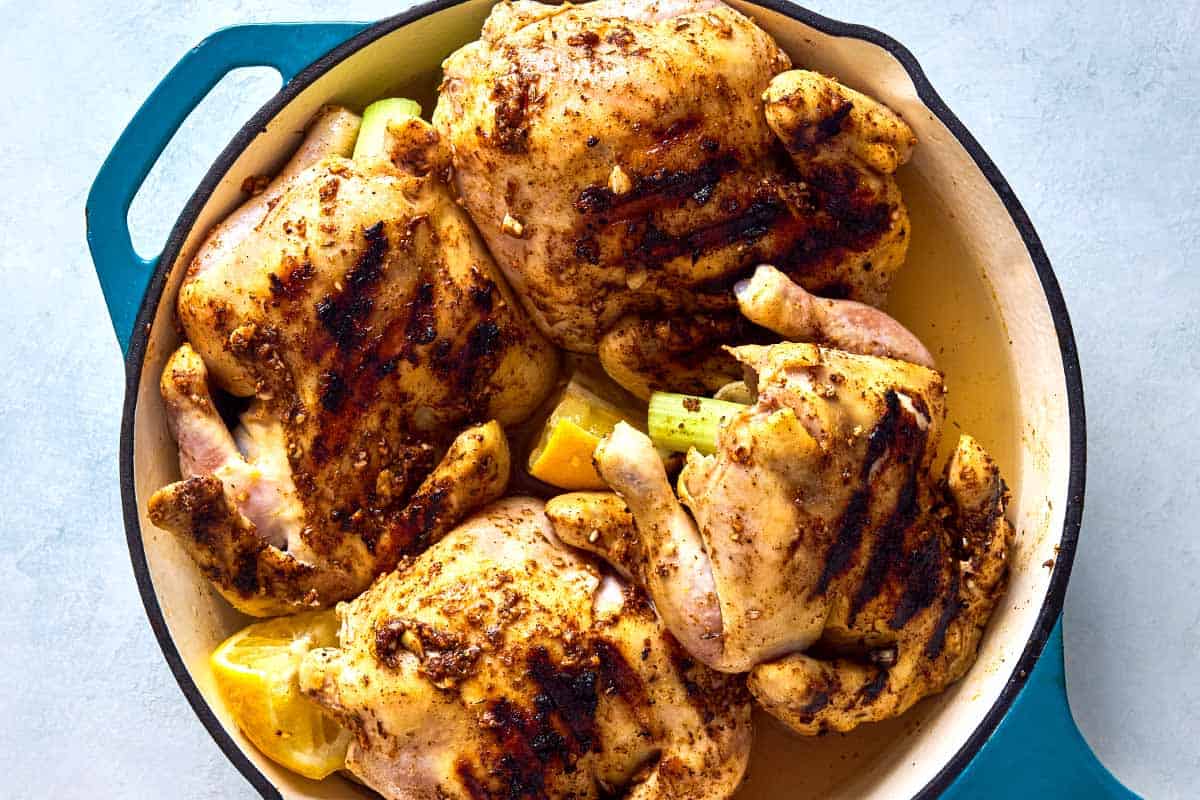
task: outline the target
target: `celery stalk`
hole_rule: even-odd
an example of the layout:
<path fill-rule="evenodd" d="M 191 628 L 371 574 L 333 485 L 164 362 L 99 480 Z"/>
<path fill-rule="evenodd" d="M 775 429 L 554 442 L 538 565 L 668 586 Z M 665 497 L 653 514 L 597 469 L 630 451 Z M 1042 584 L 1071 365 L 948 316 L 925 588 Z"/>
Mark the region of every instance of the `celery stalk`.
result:
<path fill-rule="evenodd" d="M 648 429 L 650 437 L 656 446 L 674 451 L 684 452 L 693 447 L 706 456 L 716 451 L 719 429 L 732 416 L 748 407 L 738 403 L 673 393 L 656 392 L 651 395 L 648 413 Z"/>
<path fill-rule="evenodd" d="M 353 151 L 353 160 L 362 163 L 380 160 L 387 157 L 387 130 L 389 125 L 413 117 L 419 117 L 421 113 L 421 106 L 413 100 L 401 98 L 389 98 L 374 102 L 366 107 L 363 114 L 358 137 Z"/>

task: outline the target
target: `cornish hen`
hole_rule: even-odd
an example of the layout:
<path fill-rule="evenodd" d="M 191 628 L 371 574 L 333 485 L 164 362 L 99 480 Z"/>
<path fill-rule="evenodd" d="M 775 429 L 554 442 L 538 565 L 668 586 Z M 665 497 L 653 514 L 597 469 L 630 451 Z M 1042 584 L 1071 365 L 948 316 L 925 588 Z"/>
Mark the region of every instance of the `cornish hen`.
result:
<path fill-rule="evenodd" d="M 733 285 L 759 263 L 771 263 L 812 292 L 879 304 L 908 249 L 908 217 L 892 173 L 908 159 L 915 137 L 892 110 L 822 75 L 795 69 L 770 36 L 741 14 L 715 0 L 601 0 L 574 7 L 519 0 L 495 5 L 479 39 L 448 57 L 434 124 L 452 145 L 456 179 L 467 209 L 537 324 L 555 343 L 574 351 L 596 354 L 619 382 L 644 397 L 653 389 L 714 390 L 741 370 L 719 345 L 755 341 L 764 335 L 734 314 Z"/>
<path fill-rule="evenodd" d="M 996 466 L 975 440 L 963 434 L 941 480 L 931 472 L 945 412 L 941 374 L 911 363 L 793 343 L 735 348 L 734 355 L 748 368 L 747 387 L 755 401 L 722 425 L 715 455 L 690 452 L 674 494 L 659 456 L 645 435 L 623 424 L 596 450 L 598 469 L 628 507 L 591 495 L 562 495 L 551 502 L 548 513 L 564 541 L 601 554 L 646 586 L 666 624 L 693 655 L 718 670 L 749 673 L 749 687 L 763 706 L 799 733 L 849 729 L 863 722 L 895 715 L 959 678 L 973 662 L 981 633 L 1002 590 L 1012 529 L 1003 514 L 1007 493 Z"/>
<path fill-rule="evenodd" d="M 386 576 L 351 603 L 339 606 L 341 647 L 310 652 L 301 666 L 300 687 L 354 733 L 346 767 L 386 798 L 409 800 L 560 797 L 565 798 L 715 799 L 730 797 L 745 771 L 751 739 L 749 699 L 740 680 L 713 672 L 688 657 L 662 628 L 641 594 L 600 573 L 554 539 L 539 500 L 510 497 L 478 513 L 399 571 Z"/>
<path fill-rule="evenodd" d="M 508 449 L 497 423 L 462 430 L 473 422 L 516 423 L 535 409 L 555 381 L 557 355 L 517 304 L 445 182 L 449 161 L 433 128 L 416 118 L 391 126 L 388 152 L 375 159 L 349 160 L 358 118 L 330 109 L 315 123 L 308 140 L 274 185 L 211 234 L 188 271 L 178 297 L 178 312 L 189 341 L 169 360 L 160 384 L 169 422 L 180 447 L 181 481 L 157 491 L 148 504 L 152 521 L 177 535 L 229 602 L 251 615 L 272 615 L 352 598 L 404 554 L 421 550 L 467 513 L 502 494 L 508 477 Z M 232 437 L 214 405 L 209 384 L 251 400 Z"/>

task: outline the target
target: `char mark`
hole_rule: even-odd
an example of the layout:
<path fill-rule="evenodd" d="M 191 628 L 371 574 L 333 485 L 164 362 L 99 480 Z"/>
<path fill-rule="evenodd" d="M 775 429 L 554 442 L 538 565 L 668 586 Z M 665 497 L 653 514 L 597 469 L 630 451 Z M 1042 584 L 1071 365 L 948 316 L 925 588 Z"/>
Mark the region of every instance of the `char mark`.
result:
<path fill-rule="evenodd" d="M 890 389 L 885 396 L 886 412 L 869 434 L 867 448 L 859 478 L 859 486 L 852 495 L 840 523 L 837 538 L 829 548 L 822 573 L 817 584 L 817 594 L 825 594 L 832 580 L 843 574 L 849 567 L 853 557 L 861 545 L 864 533 L 869 523 L 869 510 L 872 491 L 870 474 L 873 464 L 885 454 L 895 439 L 902 412 L 898 394 Z"/>
<path fill-rule="evenodd" d="M 468 794 L 473 800 L 489 800 L 490 794 L 486 787 L 475 774 L 474 769 L 470 762 L 461 758 L 455 762 L 455 771 Z"/>
<path fill-rule="evenodd" d="M 437 336 L 434 308 L 434 287 L 432 283 L 425 281 L 419 285 L 410 304 L 405 334 L 405 338 L 408 343 L 415 346 L 430 344 Z"/>
<path fill-rule="evenodd" d="M 235 557 L 235 564 L 231 582 L 241 596 L 248 597 L 256 593 L 259 589 L 258 570 L 258 551 L 241 549 Z"/>
<path fill-rule="evenodd" d="M 373 308 L 374 300 L 372 295 L 380 280 L 389 245 L 382 220 L 363 231 L 367 246 L 360 255 L 355 265 L 345 278 L 345 288 L 339 293 L 327 295 L 316 304 L 316 315 L 341 352 L 351 351 L 361 343 L 367 334 L 366 322 Z"/>
<path fill-rule="evenodd" d="M 808 289 L 824 296 L 854 296 L 844 285 L 839 292 L 838 278 L 830 278 L 845 272 L 839 266 L 853 254 L 870 251 L 891 228 L 894 206 L 882 200 L 861 181 L 861 177 L 850 164 L 810 165 L 802 171 L 803 189 L 797 183 L 786 187 L 794 210 L 791 225 L 782 233 L 780 253 L 763 253 L 764 260 L 769 260 Z M 830 274 L 822 276 L 822 269 L 832 268 Z"/>
<path fill-rule="evenodd" d="M 484 776 L 477 775 L 472 767 L 465 761 L 459 761 L 459 774 L 472 797 L 478 800 L 522 800 L 546 797 L 546 768 L 551 754 L 546 749 L 556 732 L 506 699 L 501 698 L 489 704 L 481 717 L 481 726 L 496 739 L 497 750 L 481 753 Z"/>
<path fill-rule="evenodd" d="M 494 320 L 488 319 L 481 322 L 474 327 L 469 335 L 466 350 L 466 359 L 475 360 L 486 358 L 497 354 L 501 347 L 502 334 L 499 326 Z"/>
<path fill-rule="evenodd" d="M 494 125 L 496 145 L 500 151 L 510 155 L 524 153 L 528 150 L 529 127 L 529 114 L 541 100 L 536 88 L 537 76 L 529 73 L 519 64 L 514 64 L 508 73 L 500 77 L 493 86 L 492 97 L 495 106 Z"/>
<path fill-rule="evenodd" d="M 960 582 L 960 577 L 957 570 L 950 570 L 950 585 L 943 601 L 943 608 L 924 650 L 925 657 L 930 660 L 934 660 L 940 656 L 944 648 L 947 630 L 962 610 L 963 604 L 959 596 Z"/>
<path fill-rule="evenodd" d="M 401 518 L 392 531 L 394 546 L 397 550 L 396 557 L 401 552 L 421 552 L 430 544 L 442 518 L 451 488 L 442 481 L 434 481 L 434 485 L 415 494 L 404 508 Z"/>
<path fill-rule="evenodd" d="M 466 333 L 466 341 L 457 349 L 451 339 L 439 338 L 433 344 L 430 362 L 431 367 L 447 385 L 455 389 L 457 395 L 449 399 L 461 410 L 463 420 L 477 420 L 485 416 L 492 392 L 492 379 L 496 369 L 512 339 L 512 335 L 493 319 L 484 317 Z"/>
<path fill-rule="evenodd" d="M 879 696 L 887 684 L 889 676 L 889 670 L 885 668 L 879 668 L 873 679 L 862 688 L 862 696 L 865 701 L 872 702 Z"/>
<path fill-rule="evenodd" d="M 818 595 L 824 594 L 832 581 L 848 569 L 852 557 L 860 546 L 869 517 L 868 512 L 870 496 L 869 488 L 864 487 L 856 490 L 851 497 L 841 521 L 837 538 L 828 551 L 824 567 L 816 588 Z"/>
<path fill-rule="evenodd" d="M 319 395 L 322 406 L 327 412 L 336 413 L 341 408 L 347 393 L 347 386 L 341 375 L 334 371 L 323 371 L 319 377 Z"/>
<path fill-rule="evenodd" d="M 299 262 L 293 257 L 288 257 L 289 267 L 283 277 L 273 272 L 268 275 L 270 292 L 274 298 L 294 301 L 303 296 L 307 290 L 307 285 L 315 273 L 313 266 L 310 261 Z"/>
<path fill-rule="evenodd" d="M 853 109 L 853 104 L 845 101 L 828 115 L 816 122 L 803 124 L 797 127 L 790 139 L 789 148 L 793 152 L 802 152 L 826 141 L 840 133 L 846 120 Z"/>
<path fill-rule="evenodd" d="M 911 576 L 915 563 L 906 561 L 906 535 L 918 515 L 918 483 L 927 437 L 913 416 L 900 408 L 897 394 L 893 390 L 887 395 L 888 414 L 896 413 L 884 436 L 877 436 L 878 427 L 868 442 L 867 469 L 868 478 L 871 465 L 887 452 L 892 462 L 906 467 L 904 478 L 895 506 L 881 528 L 875 542 L 860 585 L 851 603 L 849 621 L 851 625 L 864 606 L 880 594 L 890 573 L 897 569 L 907 570 Z M 931 588 L 927 586 L 919 590 L 906 591 L 903 602 L 920 602 Z M 906 623 L 912 614 L 908 613 L 902 617 Z M 936 581 L 931 589 L 936 592 Z"/>
<path fill-rule="evenodd" d="M 494 296 L 496 287 L 495 283 L 490 280 L 485 278 L 478 284 L 471 287 L 470 291 L 470 295 L 472 302 L 479 311 L 485 314 L 489 314 L 493 311 L 494 303 Z"/>
<path fill-rule="evenodd" d="M 583 215 L 607 215 L 614 219 L 627 219 L 641 215 L 666 200 L 678 201 L 690 198 L 702 206 L 706 203 L 723 177 L 739 168 L 739 162 L 731 155 L 726 154 L 709 159 L 696 168 L 689 170 L 671 170 L 660 168 L 648 174 L 636 176 L 629 191 L 618 195 L 605 185 L 597 184 L 584 189 L 574 203 L 576 210 Z"/>
<path fill-rule="evenodd" d="M 708 252 L 738 243 L 753 244 L 771 232 L 788 214 L 785 204 L 776 197 L 757 198 L 736 215 L 679 235 L 670 234 L 661 230 L 648 217 L 628 222 L 627 229 L 633 241 L 623 256 L 641 264 L 656 266 L 681 256 L 689 256 L 695 261 Z"/>
<path fill-rule="evenodd" d="M 798 712 L 805 717 L 810 718 L 827 707 L 830 703 L 830 694 L 826 691 L 820 691 L 806 704 Z"/>
<path fill-rule="evenodd" d="M 595 716 L 599 698 L 597 690 L 601 680 L 621 682 L 617 667 L 611 676 L 602 678 L 596 670 L 556 664 L 545 648 L 535 647 L 529 653 L 526 663 L 530 677 L 537 688 L 532 709 L 524 709 L 503 697 L 488 703 L 480 718 L 481 727 L 489 733 L 494 745 L 483 749 L 480 755 L 482 775 L 467 761 L 458 762 L 457 771 L 468 793 L 477 800 L 522 800 L 547 797 L 547 778 L 556 772 L 572 772 L 580 755 L 599 749 Z"/>
<path fill-rule="evenodd" d="M 596 641 L 594 649 L 599 661 L 599 682 L 606 694 L 621 698 L 640 721 L 642 716 L 649 707 L 649 702 L 644 683 L 636 671 L 628 662 L 617 647 L 607 640 L 600 639 Z"/>
<path fill-rule="evenodd" d="M 905 559 L 903 564 L 897 564 L 904 577 L 904 589 L 889 624 L 892 629 L 897 630 L 903 627 L 919 612 L 929 607 L 937 597 L 940 590 L 943 561 L 943 552 L 941 544 L 941 536 L 935 531 L 912 553 Z"/>
<path fill-rule="evenodd" d="M 600 250 L 599 245 L 594 236 L 586 235 L 577 238 L 575 242 L 574 251 L 576 258 L 587 263 L 594 265 L 599 264 L 600 258 Z"/>
<path fill-rule="evenodd" d="M 597 672 L 588 669 L 575 670 L 555 665 L 544 647 L 535 647 L 531 653 L 528 662 L 530 674 L 541 690 L 535 697 L 535 707 L 540 720 L 543 716 L 548 723 L 555 716 L 564 724 L 570 735 L 570 739 L 566 741 L 572 755 L 592 751 L 597 744 L 595 716 L 598 702 L 597 687 Z"/>

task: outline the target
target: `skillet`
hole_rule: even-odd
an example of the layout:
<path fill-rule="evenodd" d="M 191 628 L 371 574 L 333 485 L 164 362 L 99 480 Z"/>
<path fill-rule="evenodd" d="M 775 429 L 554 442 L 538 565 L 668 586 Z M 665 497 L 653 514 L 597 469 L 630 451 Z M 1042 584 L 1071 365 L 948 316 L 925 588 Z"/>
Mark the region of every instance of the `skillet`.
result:
<path fill-rule="evenodd" d="M 953 388 L 950 419 L 976 434 L 996 456 L 1013 489 L 1012 519 L 1019 530 L 1009 591 L 990 623 L 976 665 L 960 683 L 896 720 L 865 726 L 851 734 L 808 740 L 791 738 L 762 716 L 749 777 L 739 797 L 1133 797 L 1095 759 L 1073 723 L 1065 692 L 1060 614 L 1082 517 L 1085 447 L 1082 383 L 1068 314 L 1048 259 L 1024 210 L 996 166 L 932 88 L 910 52 L 880 31 L 827 19 L 783 0 L 731 0 L 777 39 L 798 65 L 821 70 L 890 104 L 914 127 L 921 142 L 900 178 L 913 222 L 913 244 L 889 308 L 934 348 Z M 351 797 L 363 791 L 348 781 L 309 782 L 266 761 L 239 733 L 217 699 L 206 658 L 212 647 L 246 621 L 215 596 L 172 537 L 154 528 L 143 516 L 148 494 L 178 476 L 174 450 L 158 399 L 157 380 L 166 357 L 178 343 L 172 302 L 183 272 L 207 230 L 239 202 L 243 178 L 274 171 L 297 144 L 305 120 L 326 101 L 358 106 L 384 95 L 415 96 L 429 109 L 442 57 L 477 35 L 491 0 L 434 0 L 379 22 L 249 25 L 219 30 L 183 56 L 134 116 L 101 168 L 87 201 L 88 242 L 118 339 L 126 357 L 126 394 L 121 432 L 120 477 L 130 557 L 150 623 L 187 701 L 229 759 L 264 798 Z M 131 246 L 127 222 L 129 205 L 156 160 L 188 114 L 227 72 L 243 66 L 272 66 L 285 84 L 242 128 L 218 157 L 182 211 L 159 257 L 142 259 Z"/>

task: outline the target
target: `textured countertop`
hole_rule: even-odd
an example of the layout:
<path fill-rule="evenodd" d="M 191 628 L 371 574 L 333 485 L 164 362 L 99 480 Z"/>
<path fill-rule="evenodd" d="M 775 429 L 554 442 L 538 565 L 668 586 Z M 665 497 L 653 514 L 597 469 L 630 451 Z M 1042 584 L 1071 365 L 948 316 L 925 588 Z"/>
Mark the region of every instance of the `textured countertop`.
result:
<path fill-rule="evenodd" d="M 1073 317 L 1086 383 L 1089 437 L 1088 489 L 1084 530 L 1065 607 L 1069 696 L 1081 728 L 1102 759 L 1130 787 L 1151 798 L 1192 797 L 1200 783 L 1200 487 L 1197 425 L 1200 418 L 1200 151 L 1194 126 L 1200 98 L 1200 7 L 1193 3 L 953 0 L 819 0 L 813 10 L 885 30 L 911 48 L 942 95 L 993 157 L 1027 207 L 1053 262 Z M 379 18 L 405 5 L 374 0 L 157 2 L 49 0 L 39 3 L 0 2 L 0 59 L 7 112 L 0 116 L 0 182 L 9 196 L 0 206 L 0 331 L 0 469 L 6 489 L 0 517 L 0 579 L 9 608 L 0 618 L 0 791 L 4 798 L 251 798 L 252 790 L 222 756 L 183 700 L 147 626 L 127 558 L 115 475 L 123 367 L 84 242 L 83 205 L 89 182 L 130 115 L 181 54 L 216 27 L 248 21 Z M 144 252 L 155 252 L 185 198 L 233 130 L 277 85 L 258 74 L 240 74 L 221 85 L 154 176 L 132 214 Z"/>

